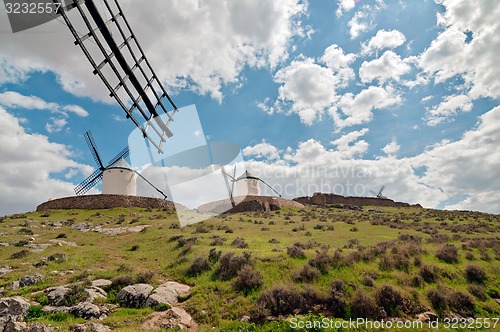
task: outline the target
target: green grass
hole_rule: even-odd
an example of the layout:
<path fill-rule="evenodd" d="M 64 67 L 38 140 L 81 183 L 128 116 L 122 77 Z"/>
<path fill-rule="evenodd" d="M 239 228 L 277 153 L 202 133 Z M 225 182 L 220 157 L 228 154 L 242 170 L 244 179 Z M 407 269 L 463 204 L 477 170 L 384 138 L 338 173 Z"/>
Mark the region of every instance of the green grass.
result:
<path fill-rule="evenodd" d="M 172 211 L 121 208 L 105 210 L 57 210 L 6 217 L 0 224 L 2 242 L 22 244 L 33 236 L 28 230 L 33 231 L 36 244 L 51 243 L 52 247 L 36 252 L 26 247 L 2 247 L 0 254 L 0 266 L 11 266 L 14 270 L 0 278 L 0 287 L 4 287 L 26 274 L 41 273 L 46 279 L 39 284 L 14 291 L 7 289 L 6 295 L 21 295 L 34 300 L 35 293 L 50 286 L 101 278 L 111 279 L 126 275 L 136 278 L 139 273 L 154 272 L 152 283 L 157 286 L 165 280 L 176 280 L 193 286 L 191 295 L 180 304 L 200 323 L 200 331 L 267 331 L 290 330 L 288 322 L 242 323 L 240 317 L 253 314 L 258 297 L 272 286 L 295 284 L 298 288 L 311 287 L 324 294 L 328 293 L 333 280 L 342 280 L 346 285 L 346 302 L 358 289 L 373 296 L 383 284 L 391 284 L 402 294 L 424 307 L 431 307 L 426 295 L 428 290 L 435 287 L 467 293 L 469 284 L 464 275 L 465 266 L 472 262 L 485 270 L 488 278 L 484 286 L 486 295 L 484 300 L 474 299 L 474 312 L 477 317 L 498 317 L 500 310 L 493 298 L 500 297 L 500 247 L 498 238 L 500 234 L 500 216 L 469 212 L 438 211 L 413 208 L 376 207 L 382 212 L 363 212 L 332 208 L 309 208 L 302 210 L 289 208 L 269 213 L 242 213 L 215 217 L 202 223 L 178 229 L 171 228 L 178 223 Z M 234 291 L 234 279 L 224 281 L 218 280 L 215 273 L 220 263 L 212 264 L 211 269 L 196 276 L 188 276 L 186 272 L 197 257 L 208 257 L 215 236 L 226 239 L 222 245 L 214 246 L 223 253 L 234 252 L 237 256 L 250 251 L 253 266 L 263 274 L 264 287 L 247 293 Z M 419 257 L 423 265 L 434 265 L 440 270 L 438 283 L 412 285 L 412 278 L 419 273 L 420 267 L 414 265 L 414 257 L 410 254 L 408 267 L 379 270 L 380 255 L 363 260 L 355 257 L 365 254 L 382 243 L 390 242 L 387 255 L 391 259 L 408 249 L 408 240 L 398 239 L 402 234 L 421 238 Z M 316 251 L 326 246 L 331 257 L 336 250 L 341 250 L 343 264 L 328 267 L 326 273 L 312 283 L 296 283 L 291 276 L 316 256 Z M 132 331 L 139 328 L 154 309 L 127 309 L 119 308 L 103 322 L 119 331 Z M 73 226 L 80 223 L 109 228 L 143 225 L 150 226 L 145 232 L 127 233 L 113 236 L 95 232 L 81 232 Z M 455 264 L 448 264 L 436 258 L 435 253 L 445 243 L 453 243 L 458 249 L 459 261 Z M 72 317 L 44 317 L 34 319 L 64 328 L 80 320 Z M 290 258 L 286 249 L 297 242 L 314 244 L 304 250 L 306 258 Z M 60 262 L 46 261 L 47 265 L 35 269 L 34 264 L 52 255 L 63 253 L 67 260 Z M 178 241 L 169 239 L 179 236 L 196 239 L 192 245 L 179 246 Z M 237 236 L 244 239 L 249 248 L 239 249 L 230 245 Z M 25 258 L 11 259 L 12 254 L 23 249 L 31 250 Z M 58 240 L 76 243 L 76 246 L 51 242 L 62 233 L 67 236 Z M 208 229 L 208 233 L 196 233 L 198 226 Z M 316 313 L 328 315 L 327 307 Z M 469 251 L 475 259 L 470 261 L 466 258 Z M 366 285 L 367 278 L 372 280 L 373 285 Z M 413 318 L 412 314 L 402 314 L 406 318 Z M 113 291 L 108 301 L 113 302 Z M 270 243 L 274 238 L 280 243 Z"/>

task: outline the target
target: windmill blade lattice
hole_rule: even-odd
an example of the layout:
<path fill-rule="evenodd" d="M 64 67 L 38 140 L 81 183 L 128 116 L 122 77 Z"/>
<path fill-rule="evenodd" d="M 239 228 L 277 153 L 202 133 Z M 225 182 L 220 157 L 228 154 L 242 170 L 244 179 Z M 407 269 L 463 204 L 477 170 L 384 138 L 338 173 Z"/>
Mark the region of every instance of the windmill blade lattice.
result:
<path fill-rule="evenodd" d="M 109 95 L 115 99 L 124 111 L 126 115 L 141 131 L 145 138 L 162 153 L 166 138 L 173 135 L 168 126 L 173 120 L 173 116 L 178 109 L 166 91 L 153 69 L 131 28 L 117 0 L 102 0 L 104 4 L 103 10 L 99 11 L 93 0 L 75 0 L 73 5 L 65 8 L 61 7 L 59 12 L 75 39 L 75 44 L 79 46 L 94 69 L 93 73 L 99 76 L 109 91 Z M 66 11 L 75 7 L 80 14 L 70 20 Z M 82 35 L 78 33 L 76 26 L 84 26 L 86 33 Z M 164 122 L 160 116 L 160 111 L 167 115 L 168 120 Z M 62 0 L 52 0 L 56 3 L 61 3 Z M 107 22 L 104 17 L 111 17 Z"/>
<path fill-rule="evenodd" d="M 103 174 L 103 170 L 99 169 L 98 169 L 77 186 L 74 189 L 76 195 L 83 195 L 86 193 L 98 183 L 102 180 Z"/>

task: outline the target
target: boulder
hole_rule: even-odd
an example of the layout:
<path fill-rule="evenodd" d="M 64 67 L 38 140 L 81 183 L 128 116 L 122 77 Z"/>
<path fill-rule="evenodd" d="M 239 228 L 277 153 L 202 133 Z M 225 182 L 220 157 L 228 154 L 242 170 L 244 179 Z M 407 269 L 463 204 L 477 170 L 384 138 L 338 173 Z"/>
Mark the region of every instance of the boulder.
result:
<path fill-rule="evenodd" d="M 72 293 L 72 290 L 68 287 L 62 286 L 59 286 L 55 287 L 47 288 L 44 292 L 47 296 L 50 304 L 54 306 L 61 306 L 65 301 L 67 296 Z"/>
<path fill-rule="evenodd" d="M 112 281 L 105 279 L 98 279 L 93 281 L 92 282 L 92 286 L 95 287 L 104 288 L 108 287 L 112 285 Z"/>
<path fill-rule="evenodd" d="M 119 304 L 124 307 L 136 308 L 141 307 L 145 305 L 149 295 L 153 289 L 152 285 L 144 284 L 136 284 L 127 286 L 120 290 L 116 296 L 116 298 Z"/>
<path fill-rule="evenodd" d="M 52 332 L 54 331 L 54 327 L 50 327 L 40 323 L 38 323 L 36 324 L 30 325 L 27 330 L 29 332 Z"/>
<path fill-rule="evenodd" d="M 424 312 L 417 315 L 417 320 L 420 321 L 424 322 L 428 322 L 432 321 L 433 322 L 438 320 L 438 315 L 435 314 L 435 313 L 428 311 L 426 312 Z"/>
<path fill-rule="evenodd" d="M 174 329 L 187 330 L 192 332 L 197 331 L 198 325 L 188 313 L 183 309 L 176 307 L 174 307 L 166 311 L 154 313 L 150 315 L 146 321 L 142 326 L 143 330 Z"/>
<path fill-rule="evenodd" d="M 43 275 L 39 274 L 35 274 L 33 275 L 28 275 L 24 276 L 19 279 L 19 287 L 24 287 L 31 286 L 43 280 L 44 279 Z"/>
<path fill-rule="evenodd" d="M 8 318 L 13 321 L 21 321 L 25 318 L 28 313 L 28 309 L 30 305 L 27 301 L 20 297 L 10 297 L 6 298 L 0 298 L 0 317 Z"/>
<path fill-rule="evenodd" d="M 90 302 L 94 302 L 95 299 L 100 298 L 105 298 L 107 297 L 107 293 L 102 289 L 101 288 L 92 286 L 93 287 L 85 289 L 86 297 L 87 295 L 87 299 L 86 301 Z"/>
<path fill-rule="evenodd" d="M 167 304 L 172 306 L 178 304 L 178 297 L 188 295 L 190 290 L 190 287 L 186 285 L 171 281 L 169 281 L 156 288 L 146 301 L 146 306 L 153 307 L 159 304 Z"/>
<path fill-rule="evenodd" d="M 96 323 L 89 323 L 85 324 L 76 324 L 69 327 L 69 331 L 72 332 L 106 332 L 111 330 L 110 328 L 104 325 Z"/>
<path fill-rule="evenodd" d="M 7 321 L 3 329 L 3 332 L 24 332 L 28 331 L 27 327 L 27 323 L 18 321 L 15 321 L 11 319 L 12 320 Z"/>
<path fill-rule="evenodd" d="M 9 266 L 0 266 L 0 276 L 2 276 L 12 271 L 12 268 Z"/>
<path fill-rule="evenodd" d="M 78 317 L 86 319 L 99 318 L 101 314 L 100 310 L 98 306 L 89 302 L 82 302 L 74 306 L 69 309 L 69 312 L 76 317 Z"/>

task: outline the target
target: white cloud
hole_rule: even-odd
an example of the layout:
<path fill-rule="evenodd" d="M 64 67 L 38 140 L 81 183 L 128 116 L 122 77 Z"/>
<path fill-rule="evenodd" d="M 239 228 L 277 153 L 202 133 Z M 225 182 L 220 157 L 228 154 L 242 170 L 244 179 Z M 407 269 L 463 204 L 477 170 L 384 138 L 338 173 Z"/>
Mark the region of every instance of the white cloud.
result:
<path fill-rule="evenodd" d="M 0 94 L 0 105 L 9 108 L 19 108 L 31 110 L 46 110 L 62 114 L 63 116 L 67 116 L 67 112 L 73 113 L 81 117 L 86 117 L 89 115 L 88 112 L 81 107 L 77 105 L 68 105 L 62 106 L 56 103 L 46 101 L 38 97 L 34 96 L 26 96 L 16 92 L 12 91 L 8 91 Z"/>
<path fill-rule="evenodd" d="M 471 111 L 473 106 L 472 102 L 468 96 L 464 95 L 451 95 L 445 97 L 443 102 L 428 111 L 424 119 L 428 126 L 435 126 L 438 124 L 455 115 L 460 111 L 465 112 Z"/>
<path fill-rule="evenodd" d="M 500 200 L 493 200 L 493 196 L 497 198 L 500 191 L 500 179 L 497 174 L 500 167 L 500 151 L 498 147 L 500 143 L 500 105 L 481 116 L 477 126 L 465 133 L 459 141 L 444 141 L 418 156 L 414 157 L 412 163 L 418 167 L 426 167 L 425 174 L 420 181 L 434 188 L 439 188 L 452 197 L 467 195 L 468 197 L 461 202 L 454 204 L 452 208 L 473 209 L 497 213 L 500 213 Z M 488 193 L 496 193 L 491 197 L 487 199 Z"/>
<path fill-rule="evenodd" d="M 393 156 L 397 154 L 398 153 L 400 149 L 400 145 L 398 144 L 396 139 L 393 139 L 392 141 L 385 146 L 382 150 L 385 154 L 389 156 Z"/>
<path fill-rule="evenodd" d="M 0 215 L 34 210 L 37 205 L 51 198 L 74 195 L 73 188 L 75 184 L 55 179 L 50 176 L 55 173 L 71 172 L 71 170 L 77 170 L 84 174 L 88 174 L 93 170 L 90 166 L 79 164 L 70 159 L 72 155 L 66 146 L 48 141 L 46 136 L 35 134 L 27 134 L 16 118 L 0 106 L 0 122 L 2 123 L 0 153 L 2 160 L 0 164 L 0 184 L 2 188 L 0 192 Z"/>
<path fill-rule="evenodd" d="M 336 150 L 343 154 L 344 158 L 352 158 L 356 156 L 361 156 L 367 152 L 369 144 L 364 140 L 357 141 L 360 137 L 365 135 L 369 130 L 368 128 L 363 128 L 362 130 L 350 132 L 331 142 L 332 144 L 336 146 Z"/>
<path fill-rule="evenodd" d="M 367 22 L 368 17 L 368 14 L 364 11 L 359 11 L 354 14 L 354 15 L 352 19 L 348 22 L 350 39 L 353 39 L 357 38 L 362 32 L 366 31 L 370 28 L 370 24 L 371 23 Z"/>
<path fill-rule="evenodd" d="M 276 82 L 282 84 L 279 89 L 278 103 L 283 108 L 287 103 L 291 103 L 290 112 L 298 114 L 302 122 L 307 125 L 312 125 L 316 120 L 320 119 L 325 109 L 332 105 L 336 97 L 336 85 L 339 83 L 331 69 L 323 67 L 315 63 L 313 59 L 309 58 L 304 58 L 306 59 L 293 61 L 289 66 L 279 70 L 274 77 Z"/>
<path fill-rule="evenodd" d="M 460 1 L 444 0 L 440 2 L 447 10 L 438 17 L 438 23 L 445 29 L 431 44 L 429 48 L 422 54 L 420 61 L 420 67 L 438 83 L 443 82 L 459 74 L 465 81 L 470 90 L 468 94 L 473 100 L 482 97 L 500 98 L 500 83 L 498 79 L 500 72 L 496 59 L 500 58 L 500 50 L 498 38 L 500 34 L 500 22 L 498 18 L 500 14 L 500 8 L 496 0 L 480 0 Z M 472 39 L 468 44 L 466 32 L 472 34 Z"/>
<path fill-rule="evenodd" d="M 399 82 L 401 76 L 411 71 L 411 68 L 399 55 L 391 51 L 387 51 L 379 58 L 368 62 L 364 61 L 360 67 L 359 74 L 362 83 L 368 83 L 377 80 L 381 83 L 387 82 L 387 81 L 392 79 Z"/>
<path fill-rule="evenodd" d="M 274 160 L 279 159 L 279 150 L 274 146 L 270 144 L 263 140 L 262 143 L 252 146 L 247 146 L 247 147 L 243 149 L 243 154 L 246 156 L 262 157 L 266 158 L 270 160 Z"/>
<path fill-rule="evenodd" d="M 356 3 L 356 1 L 354 0 L 338 0 L 338 8 L 336 12 L 336 14 L 338 17 L 342 16 L 344 12 L 347 12 L 351 10 L 355 7 Z"/>
<path fill-rule="evenodd" d="M 402 103 L 401 102 L 401 97 L 390 87 L 383 88 L 383 87 L 370 86 L 356 95 L 351 93 L 347 93 L 341 97 L 339 102 L 335 105 L 338 107 L 333 107 L 328 111 L 333 118 L 338 129 L 350 126 L 366 123 L 370 121 L 373 117 L 373 110 L 378 109 L 382 109 Z"/>
<path fill-rule="evenodd" d="M 383 29 L 378 31 L 377 31 L 376 35 L 367 42 L 362 44 L 362 49 L 361 53 L 364 55 L 370 55 L 386 48 L 393 49 L 398 47 L 402 45 L 407 40 L 403 33 L 397 30 L 392 30 L 388 31 Z"/>
<path fill-rule="evenodd" d="M 120 4 L 141 44 L 161 80 L 165 82 L 168 89 L 188 88 L 220 100 L 222 96 L 221 89 L 225 84 L 239 83 L 241 72 L 245 66 L 258 67 L 268 66 L 274 67 L 288 57 L 289 40 L 294 36 L 306 36 L 307 32 L 300 19 L 307 10 L 307 2 L 299 0 L 275 0 L 207 1 L 189 0 L 172 2 L 157 0 L 149 1 L 147 7 L 136 1 L 127 1 Z M 22 80 L 32 71 L 53 71 L 64 89 L 78 96 L 85 96 L 108 102 L 113 102 L 97 77 L 92 74 L 91 67 L 78 47 L 74 46 L 71 33 L 58 22 L 53 21 L 24 33 L 2 35 L 2 48 L 0 58 L 0 81 Z M 3 10 L 0 14 L 0 30 L 9 31 L 8 20 Z M 78 15 L 75 10 L 68 14 L 74 20 Z"/>
<path fill-rule="evenodd" d="M 356 54 L 351 53 L 345 54 L 343 49 L 339 45 L 333 44 L 326 48 L 322 57 L 321 56 L 321 61 L 325 63 L 327 67 L 337 72 L 339 69 L 348 67 L 356 58 Z"/>
<path fill-rule="evenodd" d="M 52 133 L 59 132 L 67 125 L 67 121 L 63 118 L 54 118 L 52 117 L 49 122 L 46 123 L 45 129 L 46 129 L 48 133 Z"/>

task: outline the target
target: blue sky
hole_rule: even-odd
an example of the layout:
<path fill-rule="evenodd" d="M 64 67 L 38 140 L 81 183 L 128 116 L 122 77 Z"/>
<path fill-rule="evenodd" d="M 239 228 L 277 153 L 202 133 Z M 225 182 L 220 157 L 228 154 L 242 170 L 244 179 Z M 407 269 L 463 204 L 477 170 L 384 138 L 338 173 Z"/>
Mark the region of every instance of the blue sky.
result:
<path fill-rule="evenodd" d="M 311 195 L 317 189 L 349 195 L 366 194 L 386 184 L 385 194 L 391 198 L 434 208 L 466 209 L 500 213 L 500 150 L 499 70 L 494 61 L 500 57 L 498 16 L 500 8 L 494 0 L 441 1 L 351 0 L 310 1 L 292 0 L 217 1 L 193 0 L 182 2 L 155 0 L 146 8 L 137 1 L 121 1 L 127 17 L 160 78 L 178 106 L 196 105 L 204 133 L 209 141 L 224 141 L 240 145 L 247 162 L 247 168 L 282 190 L 289 185 L 285 197 Z M 5 125 L 0 134 L 2 138 L 0 183 L 4 189 L 0 194 L 0 214 L 31 210 L 46 199 L 72 195 L 72 188 L 93 171 L 94 164 L 82 134 L 91 129 L 104 160 L 109 160 L 126 145 L 128 136 L 135 127 L 107 94 L 79 49 L 73 45 L 69 30 L 57 20 L 21 33 L 11 34 L 5 13 L 0 9 L 0 114 Z M 365 169 L 367 176 L 347 176 L 347 170 Z M 311 172 L 314 167 L 333 175 L 326 179 Z"/>

